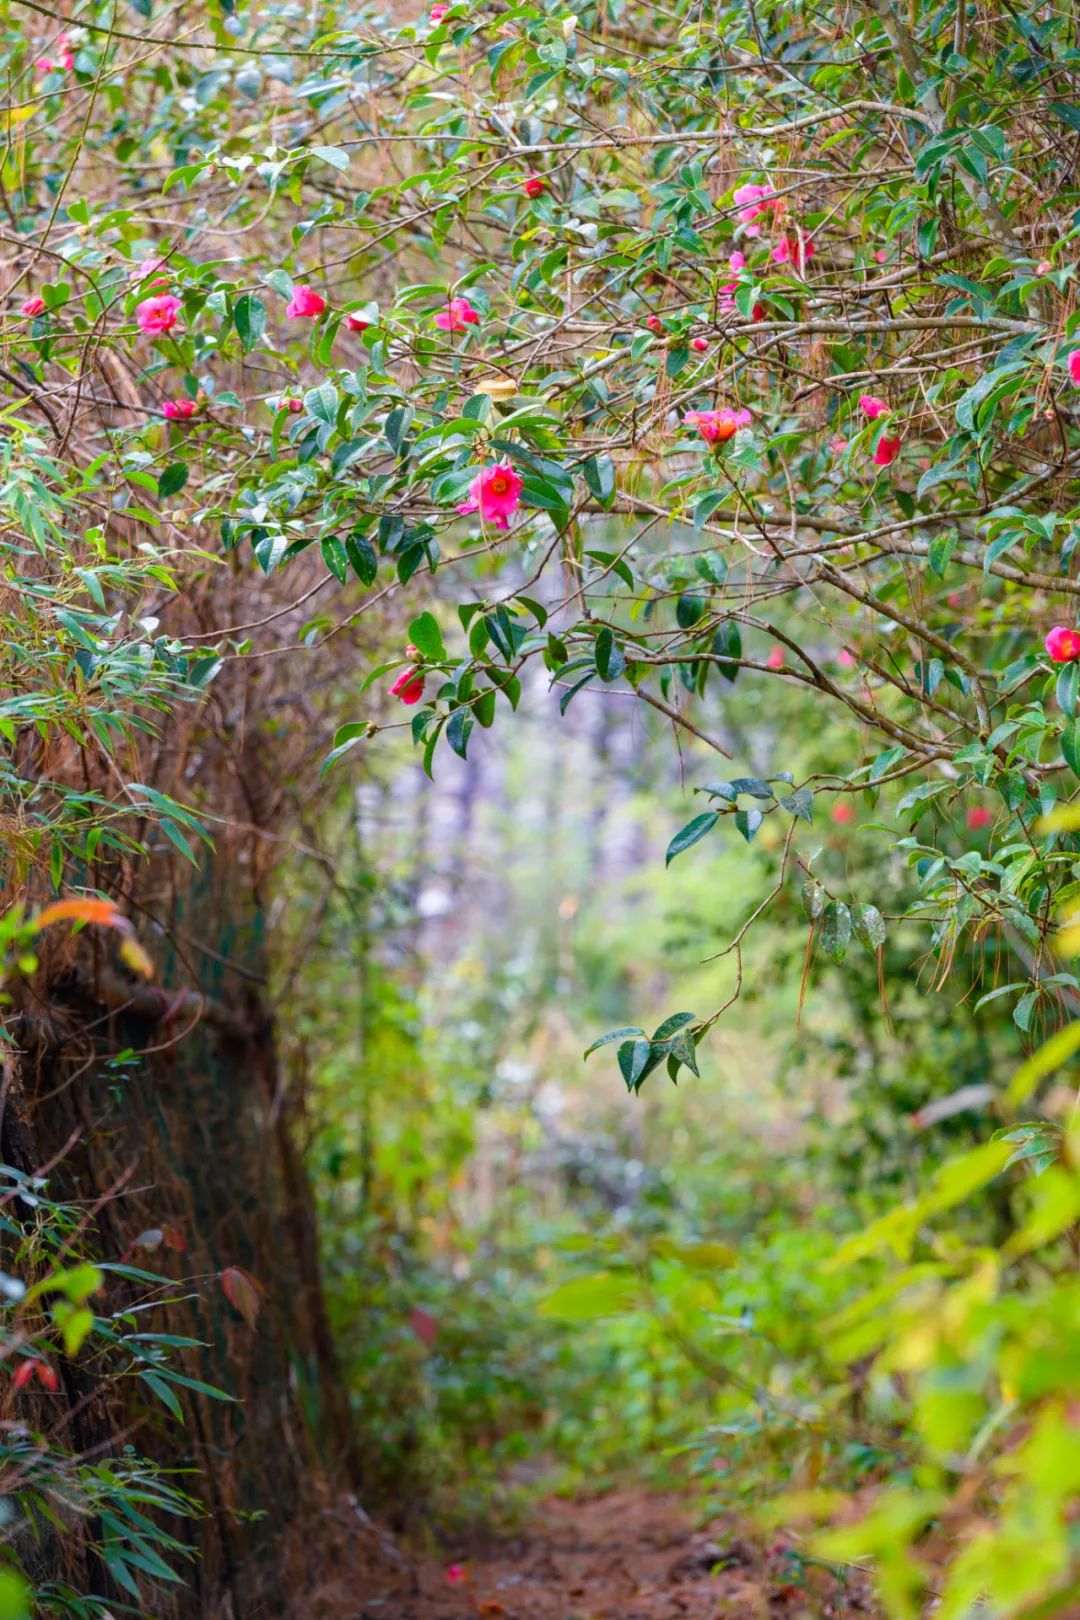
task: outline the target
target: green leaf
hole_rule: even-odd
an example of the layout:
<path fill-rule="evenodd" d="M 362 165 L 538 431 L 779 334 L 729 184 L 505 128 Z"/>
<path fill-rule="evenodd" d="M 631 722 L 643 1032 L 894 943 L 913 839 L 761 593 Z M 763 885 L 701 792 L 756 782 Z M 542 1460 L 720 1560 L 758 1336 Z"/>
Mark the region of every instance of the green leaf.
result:
<path fill-rule="evenodd" d="M 344 172 L 349 168 L 350 160 L 349 153 L 340 147 L 314 146 L 307 149 L 311 154 L 340 172 Z"/>
<path fill-rule="evenodd" d="M 258 343 L 264 333 L 267 320 L 266 307 L 258 297 L 253 294 L 245 293 L 238 298 L 233 310 L 233 322 L 245 353 L 250 353 Z"/>
<path fill-rule="evenodd" d="M 848 907 L 844 902 L 831 901 L 825 906 L 821 921 L 820 937 L 823 950 L 836 963 L 843 962 L 852 933 L 852 918 Z"/>
<path fill-rule="evenodd" d="M 474 724 L 473 717 L 468 708 L 462 707 L 452 713 L 446 727 L 446 738 L 451 749 L 462 759 L 466 759 L 468 739 Z"/>
<path fill-rule="evenodd" d="M 665 865 L 669 866 L 674 858 L 701 840 L 713 829 L 719 819 L 720 811 L 711 810 L 700 814 L 687 823 L 671 840 L 666 853 Z"/>
<path fill-rule="evenodd" d="M 736 828 L 748 843 L 752 841 L 764 820 L 764 812 L 757 809 L 752 808 L 748 810 L 738 810 L 733 818 Z"/>
<path fill-rule="evenodd" d="M 304 394 L 304 404 L 307 414 L 320 423 L 332 427 L 336 422 L 339 399 L 338 391 L 332 383 L 325 382 Z"/>
<path fill-rule="evenodd" d="M 654 1045 L 668 1041 L 678 1032 L 697 1022 L 697 1015 L 691 1012 L 684 1011 L 671 1015 L 661 1023 L 653 1033 L 651 1040 Z"/>
<path fill-rule="evenodd" d="M 378 565 L 377 555 L 372 545 L 364 535 L 355 531 L 345 542 L 346 554 L 354 572 L 364 585 L 371 585 L 377 577 Z"/>
<path fill-rule="evenodd" d="M 264 273 L 261 278 L 262 282 L 285 299 L 291 298 L 294 284 L 288 273 L 284 269 L 275 268 Z"/>
<path fill-rule="evenodd" d="M 633 1271 L 600 1273 L 592 1276 L 573 1278 L 539 1301 L 539 1314 L 546 1319 L 569 1322 L 590 1321 L 607 1316 L 624 1314 L 638 1306 L 640 1287 Z"/>
<path fill-rule="evenodd" d="M 801 898 L 804 914 L 809 921 L 814 922 L 822 915 L 826 902 L 826 893 L 822 885 L 816 879 L 808 879 L 802 885 Z"/>
<path fill-rule="evenodd" d="M 615 642 L 612 630 L 609 626 L 604 626 L 597 635 L 595 657 L 597 672 L 604 681 L 610 682 L 620 677 L 626 670 L 626 659 L 619 645 Z"/>
<path fill-rule="evenodd" d="M 321 541 L 320 548 L 323 559 L 328 569 L 343 585 L 346 581 L 348 576 L 348 560 L 344 545 L 337 537 L 327 537 Z"/>
<path fill-rule="evenodd" d="M 1054 101 L 1049 104 L 1049 111 L 1061 121 L 1067 124 L 1074 130 L 1080 132 L 1080 106 Z"/>
<path fill-rule="evenodd" d="M 930 569 L 940 577 L 944 576 L 949 562 L 957 546 L 959 537 L 956 533 L 937 534 L 930 543 L 928 553 L 928 561 Z"/>
<path fill-rule="evenodd" d="M 605 506 L 612 500 L 615 489 L 615 469 L 611 458 L 606 455 L 588 457 L 583 466 L 583 472 L 586 484 L 590 491 Z"/>
<path fill-rule="evenodd" d="M 852 908 L 851 919 L 855 937 L 869 950 L 874 954 L 886 941 L 886 925 L 881 913 L 873 904 L 859 903 Z"/>
<path fill-rule="evenodd" d="M 165 468 L 158 481 L 158 492 L 159 498 L 164 499 L 179 492 L 186 485 L 189 474 L 189 467 L 184 462 L 175 462 Z"/>
<path fill-rule="evenodd" d="M 720 674 L 730 682 L 734 682 L 739 674 L 739 664 L 730 660 L 741 660 L 742 656 L 741 628 L 734 619 L 727 619 L 719 626 L 713 638 L 713 651 L 717 658 L 717 667 Z"/>
<path fill-rule="evenodd" d="M 813 792 L 808 788 L 802 788 L 780 798 L 779 802 L 781 806 L 794 816 L 809 823 L 813 822 Z"/>
<path fill-rule="evenodd" d="M 682 593 L 678 599 L 676 606 L 676 620 L 680 628 L 687 629 L 693 626 L 704 615 L 706 604 L 704 598 L 692 593 Z"/>
<path fill-rule="evenodd" d="M 440 662 L 446 661 L 447 655 L 438 624 L 433 615 L 426 611 L 410 623 L 408 638 L 422 656 Z"/>
<path fill-rule="evenodd" d="M 1076 716 L 1078 695 L 1080 695 L 1080 662 L 1074 661 L 1062 666 L 1057 677 L 1056 688 L 1056 696 L 1058 704 L 1064 714 L 1071 719 Z"/>
<path fill-rule="evenodd" d="M 1064 758 L 1069 768 L 1075 776 L 1080 777 L 1080 720 L 1074 718 L 1066 723 L 1063 728 L 1060 741 Z"/>
<path fill-rule="evenodd" d="M 611 1031 L 600 1037 L 589 1046 L 582 1055 L 585 1060 L 596 1051 L 603 1047 L 616 1041 L 625 1041 L 627 1037 L 644 1037 L 644 1031 L 639 1028 L 627 1026 Z"/>

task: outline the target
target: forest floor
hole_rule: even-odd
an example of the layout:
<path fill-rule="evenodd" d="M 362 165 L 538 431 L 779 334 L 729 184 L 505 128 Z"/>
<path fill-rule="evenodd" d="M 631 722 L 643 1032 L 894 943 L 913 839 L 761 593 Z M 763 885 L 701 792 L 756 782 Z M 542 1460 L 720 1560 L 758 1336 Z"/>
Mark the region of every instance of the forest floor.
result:
<path fill-rule="evenodd" d="M 357 1570 L 345 1581 L 326 1583 L 307 1612 L 340 1620 L 857 1620 L 872 1613 L 862 1582 L 839 1585 L 834 1574 L 802 1560 L 790 1539 L 740 1535 L 727 1521 L 696 1529 L 685 1500 L 631 1488 L 588 1499 L 550 1500 L 537 1507 L 523 1528 L 507 1533 L 484 1531 L 449 1549 L 444 1563 L 397 1548 L 388 1559 L 386 1542 L 362 1584 Z"/>

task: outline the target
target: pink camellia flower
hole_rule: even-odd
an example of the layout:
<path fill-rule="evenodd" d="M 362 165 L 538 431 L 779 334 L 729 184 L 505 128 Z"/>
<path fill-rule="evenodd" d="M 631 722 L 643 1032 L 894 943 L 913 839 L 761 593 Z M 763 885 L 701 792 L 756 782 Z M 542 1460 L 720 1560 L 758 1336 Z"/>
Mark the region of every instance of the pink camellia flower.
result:
<path fill-rule="evenodd" d="M 423 695 L 425 686 L 425 676 L 409 665 L 398 676 L 389 689 L 389 694 L 400 699 L 405 706 L 415 705 Z"/>
<path fill-rule="evenodd" d="M 745 254 L 739 250 L 734 250 L 729 258 L 729 267 L 732 272 L 737 274 L 746 268 L 747 262 Z"/>
<path fill-rule="evenodd" d="M 859 408 L 866 417 L 873 421 L 889 413 L 890 407 L 887 402 L 879 397 L 869 394 L 862 394 L 858 401 Z"/>
<path fill-rule="evenodd" d="M 883 436 L 879 441 L 872 458 L 875 464 L 882 467 L 889 466 L 896 458 L 900 450 L 902 442 L 899 437 L 891 438 Z"/>
<path fill-rule="evenodd" d="M 749 237 L 759 236 L 762 228 L 757 221 L 772 211 L 778 213 L 784 211 L 784 200 L 776 196 L 770 184 L 745 183 L 734 191 L 733 200 L 738 206 L 738 218 L 746 227 L 745 234 Z"/>
<path fill-rule="evenodd" d="M 164 260 L 158 257 L 150 257 L 145 259 L 132 269 L 130 276 L 131 281 L 138 283 L 148 281 L 151 286 L 166 285 L 168 281 L 167 265 Z"/>
<path fill-rule="evenodd" d="M 151 335 L 163 333 L 170 330 L 176 325 L 179 312 L 182 306 L 180 299 L 173 294 L 162 294 L 148 297 L 138 304 L 136 311 L 136 319 L 140 329 L 144 334 Z"/>
<path fill-rule="evenodd" d="M 1063 664 L 1075 661 L 1080 658 L 1080 632 L 1075 629 L 1057 625 L 1049 631 L 1045 639 L 1045 648 L 1052 661 Z"/>
<path fill-rule="evenodd" d="M 541 176 L 537 174 L 529 174 L 523 182 L 523 189 L 527 197 L 534 199 L 540 197 L 547 189 L 547 181 Z"/>
<path fill-rule="evenodd" d="M 165 401 L 162 407 L 163 416 L 170 420 L 183 420 L 191 418 L 196 413 L 197 405 L 192 401 L 187 399 Z"/>
<path fill-rule="evenodd" d="M 429 14 L 431 23 L 437 25 L 441 23 L 447 14 L 450 8 L 450 4 L 438 3 L 432 6 Z"/>
<path fill-rule="evenodd" d="M 1043 276 L 1050 274 L 1053 267 L 1051 262 L 1047 260 L 1043 260 L 1038 263 L 1036 267 L 1036 275 Z"/>
<path fill-rule="evenodd" d="M 454 1585 L 461 1584 L 466 1578 L 466 1572 L 463 1566 L 455 1563 L 449 1566 L 446 1571 L 446 1578 L 449 1584 Z"/>
<path fill-rule="evenodd" d="M 655 314 L 650 314 L 645 321 L 645 326 L 651 333 L 659 335 L 663 333 L 665 329 L 662 320 Z"/>
<path fill-rule="evenodd" d="M 837 656 L 837 661 L 840 666 L 844 668 L 851 668 L 855 666 L 856 661 L 853 655 L 846 649 L 841 649 Z"/>
<path fill-rule="evenodd" d="M 366 331 L 372 323 L 355 314 L 351 313 L 346 316 L 346 325 L 349 331 L 360 332 Z"/>
<path fill-rule="evenodd" d="M 40 295 L 34 295 L 23 302 L 21 306 L 21 313 L 27 317 L 35 317 L 43 314 L 46 308 L 44 298 Z"/>
<path fill-rule="evenodd" d="M 880 248 L 875 251 L 874 256 L 875 261 L 879 264 L 883 264 L 887 262 L 888 258 L 888 252 L 885 248 Z"/>
<path fill-rule="evenodd" d="M 1074 384 L 1080 387 L 1080 349 L 1072 351 L 1069 355 L 1067 362 L 1070 376 Z"/>
<path fill-rule="evenodd" d="M 783 237 L 772 250 L 772 260 L 778 265 L 791 263 L 801 272 L 805 270 L 806 262 L 814 255 L 815 247 L 811 238 L 800 237 Z"/>
<path fill-rule="evenodd" d="M 457 511 L 464 516 L 479 512 L 483 521 L 500 530 L 507 530 L 509 518 L 513 516 L 519 505 L 523 481 L 510 463 L 497 463 L 478 473 L 471 483 L 469 500 L 458 505 Z"/>
<path fill-rule="evenodd" d="M 841 825 L 849 824 L 853 821 L 855 813 L 854 808 L 849 802 L 842 800 L 834 805 L 831 812 L 831 819 L 834 824 Z"/>
<path fill-rule="evenodd" d="M 965 819 L 967 828 L 974 832 L 982 830 L 991 824 L 993 817 L 993 812 L 987 807 L 982 805 L 969 807 Z"/>
<path fill-rule="evenodd" d="M 280 401 L 278 407 L 292 414 L 297 414 L 303 411 L 304 408 L 302 399 L 294 396 L 283 396 Z"/>
<path fill-rule="evenodd" d="M 399 697 L 405 705 L 410 706 L 418 702 L 424 691 L 425 677 L 422 670 L 410 664 L 399 675 L 389 689 L 390 695 Z M 419 660 L 421 655 L 414 644 L 408 643 L 405 649 L 406 659 Z"/>
<path fill-rule="evenodd" d="M 841 435 L 835 435 L 828 441 L 828 449 L 835 455 L 840 455 L 847 449 L 847 442 Z"/>
<path fill-rule="evenodd" d="M 296 284 L 287 305 L 285 313 L 288 318 L 299 318 L 314 319 L 321 315 L 327 307 L 326 300 L 308 284 Z"/>
<path fill-rule="evenodd" d="M 434 324 L 444 330 L 451 332 L 464 332 L 468 325 L 480 324 L 480 315 L 466 297 L 454 297 L 449 300 L 448 307 L 437 312 L 434 317 Z"/>
<path fill-rule="evenodd" d="M 55 43 L 57 54 L 56 60 L 46 55 L 41 57 L 35 62 L 35 66 L 39 71 L 47 73 L 58 69 L 62 71 L 70 72 L 74 66 L 74 55 L 68 34 L 62 33 L 57 36 Z"/>
<path fill-rule="evenodd" d="M 749 410 L 724 407 L 714 410 L 688 412 L 684 418 L 685 423 L 696 427 L 705 441 L 711 445 L 728 442 L 741 427 L 749 426 L 752 419 Z"/>
<path fill-rule="evenodd" d="M 772 670 L 777 670 L 783 667 L 784 661 L 784 648 L 778 644 L 776 644 L 771 647 L 766 660 L 767 667 Z"/>
<path fill-rule="evenodd" d="M 697 336 L 691 340 L 691 348 L 697 352 L 706 352 L 709 347 L 708 340 L 702 336 Z"/>

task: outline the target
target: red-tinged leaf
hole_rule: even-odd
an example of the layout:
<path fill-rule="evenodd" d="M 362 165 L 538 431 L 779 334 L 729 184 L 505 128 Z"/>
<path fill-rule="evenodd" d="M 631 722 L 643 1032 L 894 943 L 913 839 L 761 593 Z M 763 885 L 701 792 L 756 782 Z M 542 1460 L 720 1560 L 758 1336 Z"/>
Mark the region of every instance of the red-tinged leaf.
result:
<path fill-rule="evenodd" d="M 11 1382 L 12 1390 L 21 1391 L 33 1380 L 36 1362 L 28 1359 L 21 1362 L 12 1375 Z"/>
<path fill-rule="evenodd" d="M 180 1228 L 173 1226 L 164 1226 L 162 1230 L 163 1241 L 166 1247 L 180 1253 L 187 1252 L 187 1243 L 185 1235 Z"/>
<path fill-rule="evenodd" d="M 438 1321 L 432 1314 L 420 1307 L 413 1307 L 409 1313 L 409 1323 L 416 1336 L 426 1345 L 430 1346 L 435 1342 L 438 1332 Z"/>
<path fill-rule="evenodd" d="M 45 1361 L 36 1363 L 38 1380 L 42 1387 L 51 1392 L 56 1392 L 60 1386 L 59 1376 L 54 1368 Z"/>
<path fill-rule="evenodd" d="M 263 1291 L 260 1284 L 239 1266 L 229 1266 L 220 1273 L 221 1286 L 227 1300 L 253 1329 L 261 1309 Z"/>

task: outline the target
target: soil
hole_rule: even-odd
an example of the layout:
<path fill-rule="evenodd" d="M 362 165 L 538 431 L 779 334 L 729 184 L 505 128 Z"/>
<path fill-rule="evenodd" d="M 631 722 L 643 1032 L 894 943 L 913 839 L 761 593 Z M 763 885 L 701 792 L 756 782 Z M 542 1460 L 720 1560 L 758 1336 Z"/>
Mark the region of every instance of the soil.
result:
<path fill-rule="evenodd" d="M 415 1557 L 386 1539 L 370 1547 L 366 1566 L 346 1582 L 330 1582 L 308 1597 L 305 1614 L 342 1620 L 863 1620 L 872 1614 L 865 1586 L 804 1561 L 790 1538 L 763 1539 L 722 1522 L 696 1527 L 686 1500 L 632 1489 L 587 1499 L 552 1500 L 537 1507 L 523 1530 L 503 1537 L 488 1533 L 466 1545 L 448 1548 L 443 1560 Z"/>

